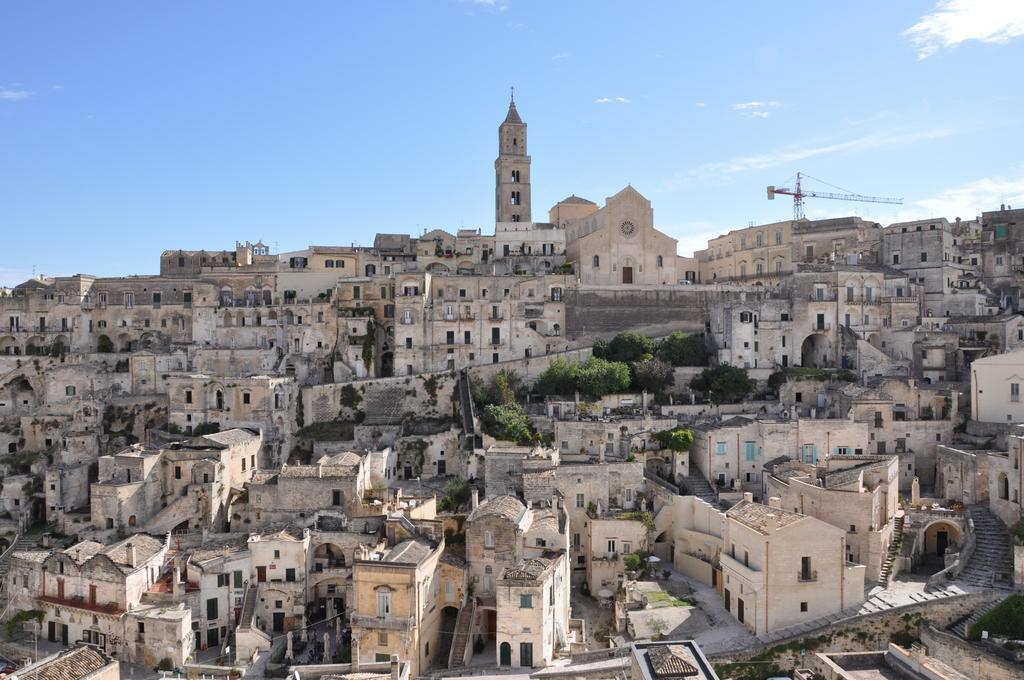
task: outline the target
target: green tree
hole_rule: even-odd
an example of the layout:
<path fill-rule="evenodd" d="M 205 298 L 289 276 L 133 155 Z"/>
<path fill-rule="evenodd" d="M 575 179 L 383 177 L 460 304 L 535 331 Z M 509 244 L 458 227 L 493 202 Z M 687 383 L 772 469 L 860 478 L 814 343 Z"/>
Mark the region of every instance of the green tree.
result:
<path fill-rule="evenodd" d="M 493 379 L 492 392 L 494 403 L 501 404 L 508 404 L 516 401 L 516 387 L 520 381 L 516 373 L 508 370 L 500 370 Z"/>
<path fill-rule="evenodd" d="M 529 443 L 532 437 L 529 418 L 522 406 L 515 402 L 507 404 L 490 404 L 485 406 L 481 415 L 481 421 L 485 432 L 494 438 L 525 444 Z"/>
<path fill-rule="evenodd" d="M 362 343 L 361 356 L 365 367 L 369 370 L 373 362 L 374 351 L 375 347 L 375 328 L 373 320 L 369 319 L 367 322 L 366 334 L 363 339 Z"/>
<path fill-rule="evenodd" d="M 445 499 L 450 499 L 448 504 L 452 506 L 451 509 L 456 510 L 468 503 L 471 497 L 471 488 L 468 482 L 464 479 L 460 477 L 456 477 L 449 480 L 444 489 Z"/>
<path fill-rule="evenodd" d="M 608 341 L 603 339 L 595 342 L 592 348 L 592 356 L 599 358 L 606 359 L 608 358 L 609 350 L 609 345 Z"/>
<path fill-rule="evenodd" d="M 680 452 L 689 450 L 693 443 L 693 432 L 689 428 L 677 427 L 672 429 L 655 432 L 653 436 L 662 448 Z"/>
<path fill-rule="evenodd" d="M 690 387 L 707 395 L 709 400 L 715 404 L 737 403 L 747 396 L 754 388 L 754 383 L 749 377 L 746 370 L 726 365 L 721 365 L 716 367 L 705 369 L 691 380 Z"/>
<path fill-rule="evenodd" d="M 674 383 L 674 369 L 668 362 L 650 356 L 632 364 L 633 374 L 633 383 L 639 389 L 658 394 L 662 393 Z"/>
<path fill-rule="evenodd" d="M 614 362 L 592 357 L 579 367 L 577 383 L 580 391 L 586 394 L 599 397 L 609 394 L 628 391 L 631 383 L 631 374 L 627 364 L 620 362 Z"/>
<path fill-rule="evenodd" d="M 487 381 L 480 380 L 475 376 L 471 376 L 470 387 L 474 402 L 480 408 L 490 404 L 506 404 L 514 402 L 521 396 L 524 391 L 521 377 L 515 371 L 503 369 Z"/>
<path fill-rule="evenodd" d="M 534 388 L 537 393 L 548 395 L 569 395 L 577 390 L 578 366 L 577 362 L 562 358 L 555 358 L 550 363 L 548 368 L 539 376 Z"/>
<path fill-rule="evenodd" d="M 671 334 L 660 342 L 657 348 L 656 355 L 661 359 L 670 363 L 674 366 L 707 366 L 707 347 L 702 337 L 698 335 L 689 335 L 676 331 Z"/>
<path fill-rule="evenodd" d="M 114 350 L 114 346 L 112 341 L 109 337 L 105 335 L 101 335 L 98 339 L 97 344 L 97 351 L 100 353 L 112 353 Z"/>
<path fill-rule="evenodd" d="M 220 424 L 217 422 L 208 422 L 206 423 L 202 423 L 196 426 L 193 430 L 193 436 L 201 436 L 209 434 L 214 434 L 220 432 Z"/>
<path fill-rule="evenodd" d="M 616 335 L 608 345 L 608 352 L 605 358 L 611 361 L 626 362 L 631 362 L 639 360 L 646 354 L 653 354 L 656 348 L 656 343 L 652 338 L 636 332 L 624 332 Z"/>

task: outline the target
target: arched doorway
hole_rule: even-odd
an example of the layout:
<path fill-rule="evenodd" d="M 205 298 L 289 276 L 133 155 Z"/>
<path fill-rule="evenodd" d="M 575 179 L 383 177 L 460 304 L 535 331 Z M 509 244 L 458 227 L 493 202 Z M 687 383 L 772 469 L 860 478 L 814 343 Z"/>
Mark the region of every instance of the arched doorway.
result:
<path fill-rule="evenodd" d="M 946 520 L 938 520 L 925 527 L 924 534 L 924 554 L 941 558 L 948 552 L 958 550 L 962 542 L 962 533 L 960 527 L 954 523 Z"/>
<path fill-rule="evenodd" d="M 814 333 L 805 338 L 801 346 L 801 365 L 804 367 L 811 367 L 816 368 L 829 367 L 832 363 L 829 358 L 829 342 L 826 336 L 820 333 Z"/>
<path fill-rule="evenodd" d="M 381 377 L 390 377 L 394 375 L 394 353 L 389 351 L 381 353 Z"/>
<path fill-rule="evenodd" d="M 873 347 L 877 349 L 881 349 L 880 337 L 878 333 L 871 333 L 867 338 L 867 342 Z"/>
<path fill-rule="evenodd" d="M 998 498 L 1002 500 L 1009 500 L 1009 484 L 1007 474 L 1000 472 L 997 479 L 997 488 Z"/>
<path fill-rule="evenodd" d="M 512 661 L 511 658 L 511 646 L 507 641 L 500 644 L 500 657 L 499 662 L 501 666 L 511 666 Z"/>

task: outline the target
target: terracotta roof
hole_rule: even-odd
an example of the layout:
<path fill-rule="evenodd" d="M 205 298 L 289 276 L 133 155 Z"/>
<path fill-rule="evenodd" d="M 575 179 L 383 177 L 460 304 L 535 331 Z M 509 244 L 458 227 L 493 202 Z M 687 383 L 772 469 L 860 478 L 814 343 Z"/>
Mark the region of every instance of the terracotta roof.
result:
<path fill-rule="evenodd" d="M 748 501 L 742 501 L 725 512 L 728 517 L 733 518 L 742 524 L 763 534 L 767 534 L 768 518 L 769 514 L 775 516 L 777 527 L 781 528 L 799 521 L 806 516 L 782 509 Z"/>
<path fill-rule="evenodd" d="M 695 664 L 695 660 L 689 649 L 683 645 L 661 645 L 647 649 L 647 655 L 648 663 L 654 676 L 661 678 L 696 677 L 700 674 Z"/>
<path fill-rule="evenodd" d="M 110 661 L 100 653 L 91 647 L 82 646 L 61 653 L 53 657 L 47 658 L 16 673 L 17 677 L 21 680 L 76 680 L 86 677 L 107 665 Z"/>
<path fill-rule="evenodd" d="M 522 516 L 526 509 L 524 504 L 515 496 L 507 495 L 503 495 L 491 499 L 487 499 L 471 512 L 466 520 L 471 522 L 484 517 L 491 516 L 498 516 L 517 523 Z"/>

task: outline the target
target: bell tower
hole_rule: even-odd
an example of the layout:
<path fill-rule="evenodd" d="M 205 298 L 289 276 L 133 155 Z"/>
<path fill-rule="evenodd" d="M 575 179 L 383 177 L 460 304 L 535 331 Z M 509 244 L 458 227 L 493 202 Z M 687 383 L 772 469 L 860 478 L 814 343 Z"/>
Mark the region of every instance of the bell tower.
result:
<path fill-rule="evenodd" d="M 499 127 L 499 154 L 495 162 L 496 178 L 496 222 L 531 222 L 531 210 L 530 157 L 527 153 L 527 127 L 518 114 L 515 104 L 514 91 L 505 120 Z"/>

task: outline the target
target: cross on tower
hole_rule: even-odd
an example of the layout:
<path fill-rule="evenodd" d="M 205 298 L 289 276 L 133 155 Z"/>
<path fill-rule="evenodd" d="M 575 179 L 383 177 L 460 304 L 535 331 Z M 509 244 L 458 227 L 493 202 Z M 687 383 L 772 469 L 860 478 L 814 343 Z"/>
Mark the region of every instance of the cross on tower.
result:
<path fill-rule="evenodd" d="M 514 86 L 510 86 L 510 98 L 513 103 L 514 103 Z"/>

